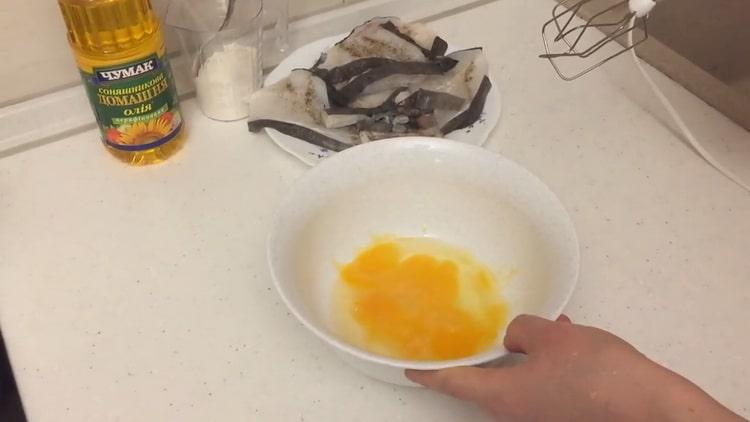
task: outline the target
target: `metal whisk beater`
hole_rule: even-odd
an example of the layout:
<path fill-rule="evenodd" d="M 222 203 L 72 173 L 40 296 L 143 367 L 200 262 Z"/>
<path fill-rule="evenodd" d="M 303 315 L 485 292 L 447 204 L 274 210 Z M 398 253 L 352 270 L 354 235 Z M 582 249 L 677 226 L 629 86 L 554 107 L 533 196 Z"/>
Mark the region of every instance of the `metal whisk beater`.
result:
<path fill-rule="evenodd" d="M 542 31 L 545 53 L 539 56 L 549 60 L 557 73 L 563 80 L 572 81 L 588 73 L 648 40 L 648 18 L 650 12 L 656 4 L 656 0 L 615 0 L 576 0 L 563 0 L 552 9 L 552 18 L 543 25 Z M 560 62 L 568 58 L 588 59 L 598 54 L 599 58 L 592 64 L 580 71 L 570 74 L 563 70 Z M 604 47 L 633 31 L 640 26 L 643 30 L 632 44 L 623 44 L 613 53 L 604 53 Z M 580 25 L 577 18 L 583 12 L 592 17 Z"/>

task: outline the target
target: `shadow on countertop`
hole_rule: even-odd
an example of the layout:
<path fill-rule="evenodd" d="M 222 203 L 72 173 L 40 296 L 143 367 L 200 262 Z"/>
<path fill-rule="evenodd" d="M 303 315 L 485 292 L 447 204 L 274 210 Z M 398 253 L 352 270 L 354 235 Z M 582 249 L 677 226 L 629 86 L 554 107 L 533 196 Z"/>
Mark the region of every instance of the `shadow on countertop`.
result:
<path fill-rule="evenodd" d="M 5 422 L 27 422 L 11 370 L 2 335 L 0 332 L 0 421 Z"/>

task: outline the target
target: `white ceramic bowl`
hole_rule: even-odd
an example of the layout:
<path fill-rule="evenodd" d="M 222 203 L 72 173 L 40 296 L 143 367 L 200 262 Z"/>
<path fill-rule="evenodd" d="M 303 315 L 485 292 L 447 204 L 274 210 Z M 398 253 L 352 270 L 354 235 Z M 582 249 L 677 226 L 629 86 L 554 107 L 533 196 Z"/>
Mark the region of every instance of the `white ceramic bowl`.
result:
<path fill-rule="evenodd" d="M 335 350 L 351 365 L 376 379 L 402 385 L 411 385 L 403 375 L 404 369 L 434 369 L 487 363 L 507 353 L 502 344 L 504 328 L 494 348 L 478 355 L 452 361 L 409 361 L 380 356 L 354 346 L 338 336 L 333 330 L 333 289 L 338 276 L 335 264 L 348 262 L 377 235 L 432 236 L 467 250 L 491 268 L 515 269 L 518 275 L 502 287 L 503 295 L 510 304 L 511 317 L 524 312 L 554 319 L 562 312 L 576 284 L 579 265 L 579 248 L 574 228 L 566 211 L 555 195 L 531 173 L 508 159 L 479 147 L 442 139 L 404 138 L 370 143 L 347 150 L 326 160 L 302 176 L 279 209 L 268 245 L 268 256 L 274 283 L 288 308 L 311 331 Z"/>

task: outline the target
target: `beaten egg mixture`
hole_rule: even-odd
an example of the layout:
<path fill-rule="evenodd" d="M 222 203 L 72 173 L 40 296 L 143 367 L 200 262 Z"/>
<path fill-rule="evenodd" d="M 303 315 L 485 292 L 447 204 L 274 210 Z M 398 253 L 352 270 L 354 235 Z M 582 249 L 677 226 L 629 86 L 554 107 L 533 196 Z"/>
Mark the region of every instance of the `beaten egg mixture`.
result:
<path fill-rule="evenodd" d="M 468 253 L 433 238 L 382 238 L 376 240 L 351 262 L 339 267 L 339 282 L 336 290 L 337 324 L 342 334 L 355 344 L 369 351 L 391 357 L 412 360 L 449 360 L 471 356 L 487 350 L 495 344 L 500 331 L 507 323 L 508 309 L 500 294 L 498 282 L 492 272 Z"/>

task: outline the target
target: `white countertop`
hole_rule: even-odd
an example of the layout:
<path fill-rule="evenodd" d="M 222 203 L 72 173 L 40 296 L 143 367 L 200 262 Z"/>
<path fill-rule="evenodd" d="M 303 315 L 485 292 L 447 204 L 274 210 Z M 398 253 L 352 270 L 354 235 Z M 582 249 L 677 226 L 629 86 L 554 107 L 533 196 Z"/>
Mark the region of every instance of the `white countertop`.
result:
<path fill-rule="evenodd" d="M 165 164 L 149 168 L 127 168 L 107 155 L 93 130 L 0 159 L 0 323 L 30 422 L 97 421 L 448 421 L 483 420 L 475 408 L 423 390 L 397 388 L 370 380 L 347 367 L 291 317 L 272 288 L 265 257 L 265 241 L 275 205 L 306 167 L 274 146 L 266 136 L 248 134 L 244 123 L 221 124 L 201 117 L 193 100 L 183 103 L 190 134 L 186 149 Z M 750 339 L 745 328 L 750 316 L 750 197 L 702 161 L 654 117 L 626 96 L 608 72 L 598 72 L 572 84 L 557 80 L 548 63 L 535 58 L 541 47 L 537 29 L 548 16 L 552 1 L 501 0 L 432 23 L 437 32 L 459 45 L 484 45 L 504 95 L 504 118 L 487 146 L 524 165 L 549 184 L 572 213 L 582 244 L 582 276 L 567 313 L 576 321 L 614 330 L 654 359 L 689 377 L 743 416 L 750 417 Z M 683 91 L 677 90 L 678 106 L 690 113 L 729 163 L 750 163 L 750 136 Z M 629 66 L 625 59 L 612 65 Z"/>

